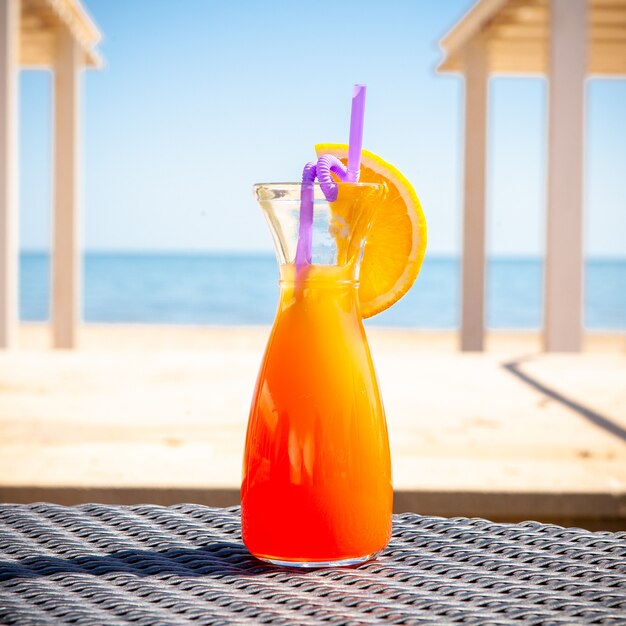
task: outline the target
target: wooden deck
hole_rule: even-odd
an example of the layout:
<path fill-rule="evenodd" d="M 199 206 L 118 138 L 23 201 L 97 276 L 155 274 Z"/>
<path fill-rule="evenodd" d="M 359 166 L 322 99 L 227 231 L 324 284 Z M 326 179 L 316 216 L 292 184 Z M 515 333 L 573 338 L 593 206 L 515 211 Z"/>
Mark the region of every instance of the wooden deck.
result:
<path fill-rule="evenodd" d="M 386 406 L 393 457 L 396 510 L 448 516 L 481 516 L 497 520 L 535 519 L 591 528 L 626 529 L 626 337 L 620 336 L 594 337 L 588 341 L 588 350 L 580 354 L 542 354 L 536 350 L 540 339 L 532 335 L 494 335 L 486 353 L 457 353 L 451 334 L 372 329 L 368 332 Z M 0 353 L 0 501 L 25 502 L 44 500 L 67 504 L 89 501 L 116 503 L 153 502 L 163 504 L 186 501 L 217 505 L 237 504 L 243 443 L 250 398 L 267 332 L 266 328 L 212 329 L 141 327 L 84 327 L 81 332 L 82 351 L 44 351 L 45 336 L 42 327 L 21 328 L 23 350 Z"/>

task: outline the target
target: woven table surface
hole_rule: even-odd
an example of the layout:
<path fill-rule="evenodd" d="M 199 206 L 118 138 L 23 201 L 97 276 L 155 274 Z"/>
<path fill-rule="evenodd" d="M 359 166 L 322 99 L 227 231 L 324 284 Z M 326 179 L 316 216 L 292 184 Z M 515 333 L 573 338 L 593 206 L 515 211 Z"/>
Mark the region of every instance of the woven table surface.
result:
<path fill-rule="evenodd" d="M 69 507 L 47 504 L 0 505 L 0 624 L 202 624 L 263 623 L 305 625 L 312 624 L 424 624 L 435 623 L 498 624 L 626 624 L 626 533 L 591 532 L 537 523 L 497 524 L 479 519 L 447 519 L 406 514 L 394 516 L 393 538 L 382 557 L 354 569 L 331 568 L 304 572 L 268 566 L 251 557 L 241 542 L 239 508 L 215 509 L 196 505 L 119 507 L 95 504 Z"/>

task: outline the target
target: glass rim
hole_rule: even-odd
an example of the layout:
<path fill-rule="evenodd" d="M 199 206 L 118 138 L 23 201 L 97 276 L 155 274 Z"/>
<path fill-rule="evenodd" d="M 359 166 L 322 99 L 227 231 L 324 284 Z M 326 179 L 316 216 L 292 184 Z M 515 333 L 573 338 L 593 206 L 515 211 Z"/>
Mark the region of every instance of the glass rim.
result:
<path fill-rule="evenodd" d="M 322 184 L 317 181 L 312 183 L 293 182 L 255 183 L 252 188 L 253 194 L 258 201 L 265 202 L 279 203 L 300 202 L 303 189 L 308 188 L 313 191 L 314 203 L 323 202 L 329 202 L 323 188 L 331 185 L 335 186 L 338 191 L 342 189 L 346 190 L 351 189 L 359 194 L 370 195 L 384 194 L 388 186 L 383 182 L 346 182 L 342 181 Z"/>
<path fill-rule="evenodd" d="M 311 185 L 315 188 L 321 188 L 322 184 L 318 181 L 310 183 L 298 182 L 279 182 L 257 183 L 253 184 L 253 189 L 262 188 L 274 188 L 299 187 Z M 346 186 L 367 188 L 372 189 L 385 187 L 385 182 L 359 182 L 333 181 L 333 183 L 325 183 L 325 185 L 334 184 L 340 186 Z"/>

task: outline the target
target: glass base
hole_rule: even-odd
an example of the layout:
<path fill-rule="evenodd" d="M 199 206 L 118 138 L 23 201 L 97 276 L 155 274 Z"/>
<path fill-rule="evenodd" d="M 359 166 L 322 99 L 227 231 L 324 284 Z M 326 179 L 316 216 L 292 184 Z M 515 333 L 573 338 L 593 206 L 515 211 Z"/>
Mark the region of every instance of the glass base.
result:
<path fill-rule="evenodd" d="M 362 564 L 377 557 L 382 551 L 382 550 L 364 556 L 352 558 L 334 560 L 312 561 L 290 560 L 284 560 L 254 555 L 257 559 L 276 566 L 303 569 L 327 568 L 342 567 L 354 567 Z"/>

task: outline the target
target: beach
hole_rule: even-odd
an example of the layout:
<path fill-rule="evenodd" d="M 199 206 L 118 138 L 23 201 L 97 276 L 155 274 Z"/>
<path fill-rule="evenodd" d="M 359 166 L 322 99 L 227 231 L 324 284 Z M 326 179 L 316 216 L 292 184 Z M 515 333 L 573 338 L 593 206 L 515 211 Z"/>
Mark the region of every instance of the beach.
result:
<path fill-rule="evenodd" d="M 245 348 L 258 351 L 259 361 L 270 331 L 269 325 L 223 326 L 163 325 L 157 324 L 90 324 L 82 324 L 79 330 L 79 347 L 82 351 L 103 350 L 210 350 L 216 348 Z M 374 346 L 378 345 L 383 349 L 404 347 L 421 351 L 433 351 L 456 352 L 458 348 L 458 333 L 454 330 L 426 330 L 422 329 L 369 327 L 367 331 L 368 339 Z M 536 353 L 542 350 L 541 334 L 537 331 L 529 330 L 491 330 L 486 335 L 486 351 L 490 353 Z M 609 353 L 626 354 L 626 332 L 593 331 L 584 334 L 583 353 Z M 20 327 L 19 344 L 23 350 L 43 350 L 52 346 L 48 325 L 40 323 L 22 323 Z"/>
<path fill-rule="evenodd" d="M 428 514 L 478 516 L 497 520 L 538 519 L 597 528 L 626 528 L 626 337 L 622 334 L 587 334 L 582 354 L 542 354 L 539 334 L 530 332 L 490 332 L 485 353 L 458 353 L 456 332 L 369 328 L 368 335 L 385 403 L 393 458 L 395 508 Z M 22 324 L 19 350 L 0 353 L 0 501 L 44 500 L 68 504 L 91 501 L 127 503 L 192 501 L 212 505 L 237 504 L 241 462 L 249 405 L 269 326 L 213 327 L 84 324 L 79 331 L 79 351 L 49 350 L 48 328 L 43 325 Z"/>

